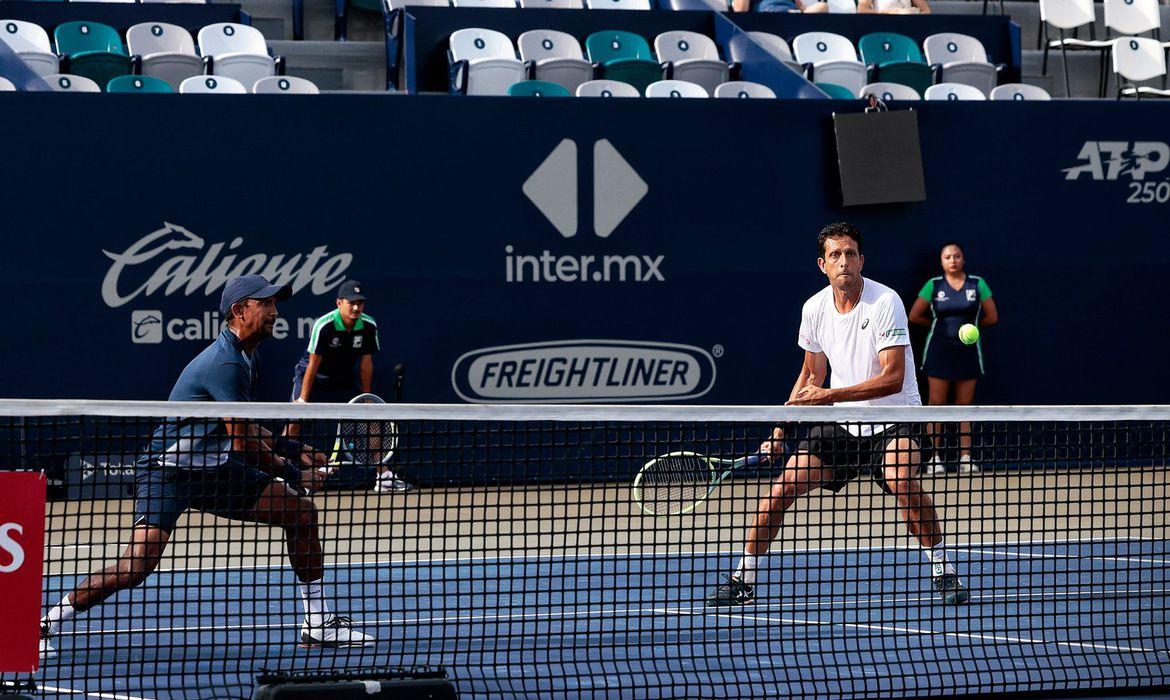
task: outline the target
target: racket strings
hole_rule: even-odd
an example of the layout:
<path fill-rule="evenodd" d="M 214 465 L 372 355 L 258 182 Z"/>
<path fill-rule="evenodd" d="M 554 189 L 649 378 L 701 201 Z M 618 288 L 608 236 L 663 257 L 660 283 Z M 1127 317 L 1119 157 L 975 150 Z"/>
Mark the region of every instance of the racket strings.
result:
<path fill-rule="evenodd" d="M 662 456 L 643 471 L 640 484 L 643 508 L 655 514 L 678 514 L 688 511 L 708 495 L 714 476 L 710 466 L 706 460 L 696 456 Z"/>

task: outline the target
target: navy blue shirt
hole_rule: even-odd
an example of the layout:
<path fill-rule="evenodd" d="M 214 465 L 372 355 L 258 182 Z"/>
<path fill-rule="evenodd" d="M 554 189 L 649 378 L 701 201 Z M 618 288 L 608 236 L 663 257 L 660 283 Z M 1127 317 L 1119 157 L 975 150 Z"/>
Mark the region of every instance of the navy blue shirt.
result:
<path fill-rule="evenodd" d="M 225 327 L 216 340 L 192 360 L 181 373 L 168 397 L 169 401 L 253 401 L 258 384 L 257 356 L 244 353 L 239 338 Z M 202 418 L 169 418 L 154 433 L 147 459 L 155 465 L 195 469 L 214 468 L 225 464 L 230 457 L 231 439 L 222 420 Z"/>

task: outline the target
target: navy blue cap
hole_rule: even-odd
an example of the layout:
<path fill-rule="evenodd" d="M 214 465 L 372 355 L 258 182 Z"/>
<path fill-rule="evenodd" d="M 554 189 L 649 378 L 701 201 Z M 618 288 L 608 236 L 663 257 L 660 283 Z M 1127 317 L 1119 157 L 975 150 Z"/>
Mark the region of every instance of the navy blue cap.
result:
<path fill-rule="evenodd" d="M 355 280 L 346 280 L 340 287 L 337 294 L 337 298 L 352 302 L 357 301 L 364 301 L 366 298 L 363 292 L 364 285 Z"/>
<path fill-rule="evenodd" d="M 246 275 L 231 279 L 225 285 L 222 293 L 220 305 L 220 314 L 226 315 L 233 304 L 252 298 L 261 299 L 272 297 L 279 301 L 287 299 L 292 295 L 292 288 L 288 285 L 278 285 L 270 283 L 267 279 L 259 275 Z"/>

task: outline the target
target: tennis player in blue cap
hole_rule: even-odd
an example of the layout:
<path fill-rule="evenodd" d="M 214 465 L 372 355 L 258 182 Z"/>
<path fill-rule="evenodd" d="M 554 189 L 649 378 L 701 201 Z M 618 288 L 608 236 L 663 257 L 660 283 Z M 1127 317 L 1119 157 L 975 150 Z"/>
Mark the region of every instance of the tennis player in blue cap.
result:
<path fill-rule="evenodd" d="M 187 418 L 165 422 L 155 430 L 149 450 L 137 460 L 135 518 L 130 543 L 114 564 L 91 575 L 48 612 L 41 622 L 41 649 L 43 658 L 56 656 L 51 641 L 66 620 L 94 607 L 120 591 L 140 585 L 157 568 L 180 515 L 190 508 L 232 519 L 284 528 L 289 560 L 300 584 L 305 616 L 299 638 L 303 646 L 353 646 L 373 643 L 372 637 L 354 629 L 353 620 L 334 614 L 323 590 L 323 554 L 318 532 L 316 506 L 307 496 L 318 487 L 325 475 L 315 467 L 324 465 L 326 456 L 294 442 L 274 436 L 254 421 L 226 418 L 214 419 Z M 292 295 L 289 286 L 272 284 L 258 274 L 229 279 L 223 291 L 219 310 L 227 323 L 217 339 L 187 365 L 171 390 L 169 401 L 255 401 L 258 374 L 256 348 L 271 335 L 278 314 L 276 304 Z"/>

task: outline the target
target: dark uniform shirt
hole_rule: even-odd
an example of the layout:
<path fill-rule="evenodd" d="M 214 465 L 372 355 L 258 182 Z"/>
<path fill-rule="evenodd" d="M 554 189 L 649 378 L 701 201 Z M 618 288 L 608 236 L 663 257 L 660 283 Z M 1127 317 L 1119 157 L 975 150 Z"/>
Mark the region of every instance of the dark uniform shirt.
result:
<path fill-rule="evenodd" d="M 991 297 L 992 293 L 983 278 L 968 274 L 961 288 L 956 290 L 941 276 L 930 279 L 920 291 L 918 296 L 929 303 L 933 318 L 923 357 L 923 368 L 929 369 L 928 365 L 943 362 L 949 365 L 957 364 L 966 365 L 959 356 L 970 354 L 977 364 L 976 372 L 982 372 L 982 358 L 981 343 L 977 341 L 973 349 L 963 344 L 958 337 L 960 327 L 965 324 L 978 325 L 983 301 Z M 965 375 L 970 374 L 970 369 L 961 366 L 958 373 Z M 936 375 L 944 378 L 955 378 L 948 373 Z"/>
<path fill-rule="evenodd" d="M 239 338 L 225 327 L 216 340 L 192 360 L 181 373 L 168 397 L 169 401 L 253 401 L 258 385 L 258 357 L 244 353 Z M 221 466 L 228 461 L 231 447 L 231 439 L 222 420 L 201 418 L 185 418 L 181 420 L 168 419 L 155 430 L 147 458 L 151 463 L 184 468 L 204 469 Z"/>
<path fill-rule="evenodd" d="M 376 323 L 372 317 L 364 314 L 356 321 L 352 330 L 346 329 L 338 309 L 321 317 L 314 323 L 307 348 L 296 368 L 296 376 L 303 376 L 307 368 L 310 354 L 322 356 L 315 380 L 338 385 L 352 385 L 356 377 L 356 363 L 361 356 L 372 354 L 379 350 L 379 343 Z"/>

